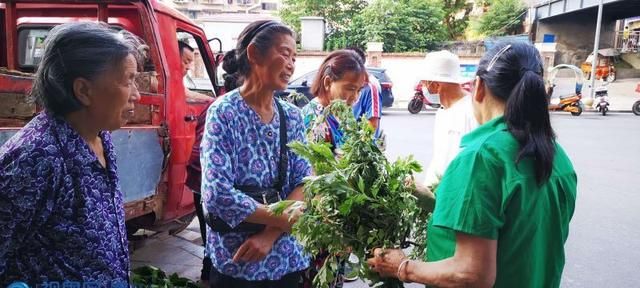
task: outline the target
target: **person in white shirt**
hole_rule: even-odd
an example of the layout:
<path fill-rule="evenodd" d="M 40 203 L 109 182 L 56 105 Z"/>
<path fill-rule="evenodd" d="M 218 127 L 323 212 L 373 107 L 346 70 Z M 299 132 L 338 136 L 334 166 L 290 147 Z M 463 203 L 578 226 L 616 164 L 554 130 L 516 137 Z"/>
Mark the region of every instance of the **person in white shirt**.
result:
<path fill-rule="evenodd" d="M 473 113 L 471 97 L 462 89 L 461 84 L 470 81 L 461 77 L 460 68 L 460 62 L 458 56 L 448 51 L 439 51 L 427 54 L 424 61 L 424 68 L 421 78 L 423 84 L 425 95 L 430 94 L 433 98 L 438 98 L 443 108 L 436 112 L 433 134 L 433 157 L 427 169 L 424 185 L 417 185 L 418 192 L 424 196 L 433 197 L 430 188 L 438 183 L 451 161 L 455 158 L 459 151 L 461 137 L 475 129 L 478 125 Z"/>

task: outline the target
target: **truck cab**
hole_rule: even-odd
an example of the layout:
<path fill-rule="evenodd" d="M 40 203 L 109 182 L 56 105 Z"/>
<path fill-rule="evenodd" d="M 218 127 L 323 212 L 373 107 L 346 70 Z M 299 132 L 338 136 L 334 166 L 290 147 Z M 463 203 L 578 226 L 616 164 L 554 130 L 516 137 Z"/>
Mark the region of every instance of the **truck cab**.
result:
<path fill-rule="evenodd" d="M 101 21 L 116 29 L 126 29 L 141 38 L 147 46 L 145 64 L 136 80 L 142 98 L 136 105 L 134 119 L 121 129 L 112 133 L 117 156 L 121 189 L 124 195 L 127 226 L 128 232 L 132 233 L 141 228 L 175 233 L 185 228 L 196 215 L 192 192 L 185 185 L 186 169 L 195 137 L 196 117 L 209 103 L 190 103 L 186 96 L 186 88 L 211 96 L 211 101 L 222 94 L 216 71 L 223 54 L 212 52 L 204 32 L 199 26 L 177 11 L 156 0 L 0 0 L 0 43 L 7 43 L 0 46 L 0 146 L 43 109 L 30 99 L 30 90 L 34 74 L 43 51 L 43 43 L 49 31 L 58 24 L 79 21 Z M 200 60 L 196 60 L 196 68 L 190 77 L 197 81 L 185 81 L 182 68 L 178 40 L 190 43 Z M 191 86 L 184 83 L 198 83 Z"/>

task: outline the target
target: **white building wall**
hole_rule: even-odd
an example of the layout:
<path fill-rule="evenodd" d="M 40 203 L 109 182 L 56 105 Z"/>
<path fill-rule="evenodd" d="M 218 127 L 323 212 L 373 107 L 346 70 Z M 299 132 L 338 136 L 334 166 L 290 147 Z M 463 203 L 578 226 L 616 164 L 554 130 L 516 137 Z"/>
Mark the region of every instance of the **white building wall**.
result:
<path fill-rule="evenodd" d="M 222 42 L 222 51 L 228 51 L 235 48 L 237 43 L 238 37 L 242 30 L 252 22 L 203 22 L 202 26 L 208 39 L 214 38 L 219 38 Z M 218 52 L 218 44 L 215 42 L 211 42 L 210 45 L 214 52 Z"/>
<path fill-rule="evenodd" d="M 320 17 L 301 17 L 301 46 L 303 51 L 321 51 L 324 49 L 325 27 L 324 19 Z"/>

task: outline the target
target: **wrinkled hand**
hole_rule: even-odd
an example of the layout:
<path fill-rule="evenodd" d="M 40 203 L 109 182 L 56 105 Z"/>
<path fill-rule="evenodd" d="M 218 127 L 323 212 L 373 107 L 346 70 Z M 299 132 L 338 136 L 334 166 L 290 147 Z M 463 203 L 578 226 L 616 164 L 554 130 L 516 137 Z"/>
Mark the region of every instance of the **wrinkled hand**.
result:
<path fill-rule="evenodd" d="M 297 201 L 297 202 L 293 204 L 284 211 L 284 216 L 287 217 L 288 221 L 288 225 L 287 227 L 286 232 L 290 232 L 292 227 L 304 213 L 304 212 L 306 208 L 306 203 L 302 201 Z"/>
<path fill-rule="evenodd" d="M 271 250 L 275 242 L 283 232 L 283 231 L 277 228 L 268 226 L 263 231 L 251 236 L 238 248 L 236 253 L 233 258 L 234 262 L 256 262 L 265 258 Z"/>
<path fill-rule="evenodd" d="M 414 188 L 413 195 L 418 198 L 418 203 L 419 207 L 428 211 L 433 211 L 435 206 L 435 196 L 429 187 L 415 182 L 414 176 L 408 176 L 405 180 L 405 186 L 408 187 Z"/>
<path fill-rule="evenodd" d="M 397 274 L 400 263 L 407 258 L 401 249 L 387 249 L 375 248 L 374 251 L 374 257 L 367 260 L 367 262 L 370 268 L 384 277 L 390 277 L 397 278 Z"/>

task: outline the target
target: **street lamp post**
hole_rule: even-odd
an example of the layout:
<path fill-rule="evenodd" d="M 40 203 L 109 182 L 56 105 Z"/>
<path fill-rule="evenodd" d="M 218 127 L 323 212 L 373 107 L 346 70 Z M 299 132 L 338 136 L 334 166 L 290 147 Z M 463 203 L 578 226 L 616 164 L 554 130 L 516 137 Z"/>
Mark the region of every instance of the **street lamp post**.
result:
<path fill-rule="evenodd" d="M 598 11 L 597 21 L 596 25 L 595 38 L 593 54 L 593 59 L 591 65 L 591 94 L 590 92 L 591 99 L 595 99 L 595 84 L 597 67 L 598 59 L 598 54 L 600 38 L 600 34 L 602 18 L 603 8 L 603 0 L 599 0 Z"/>

